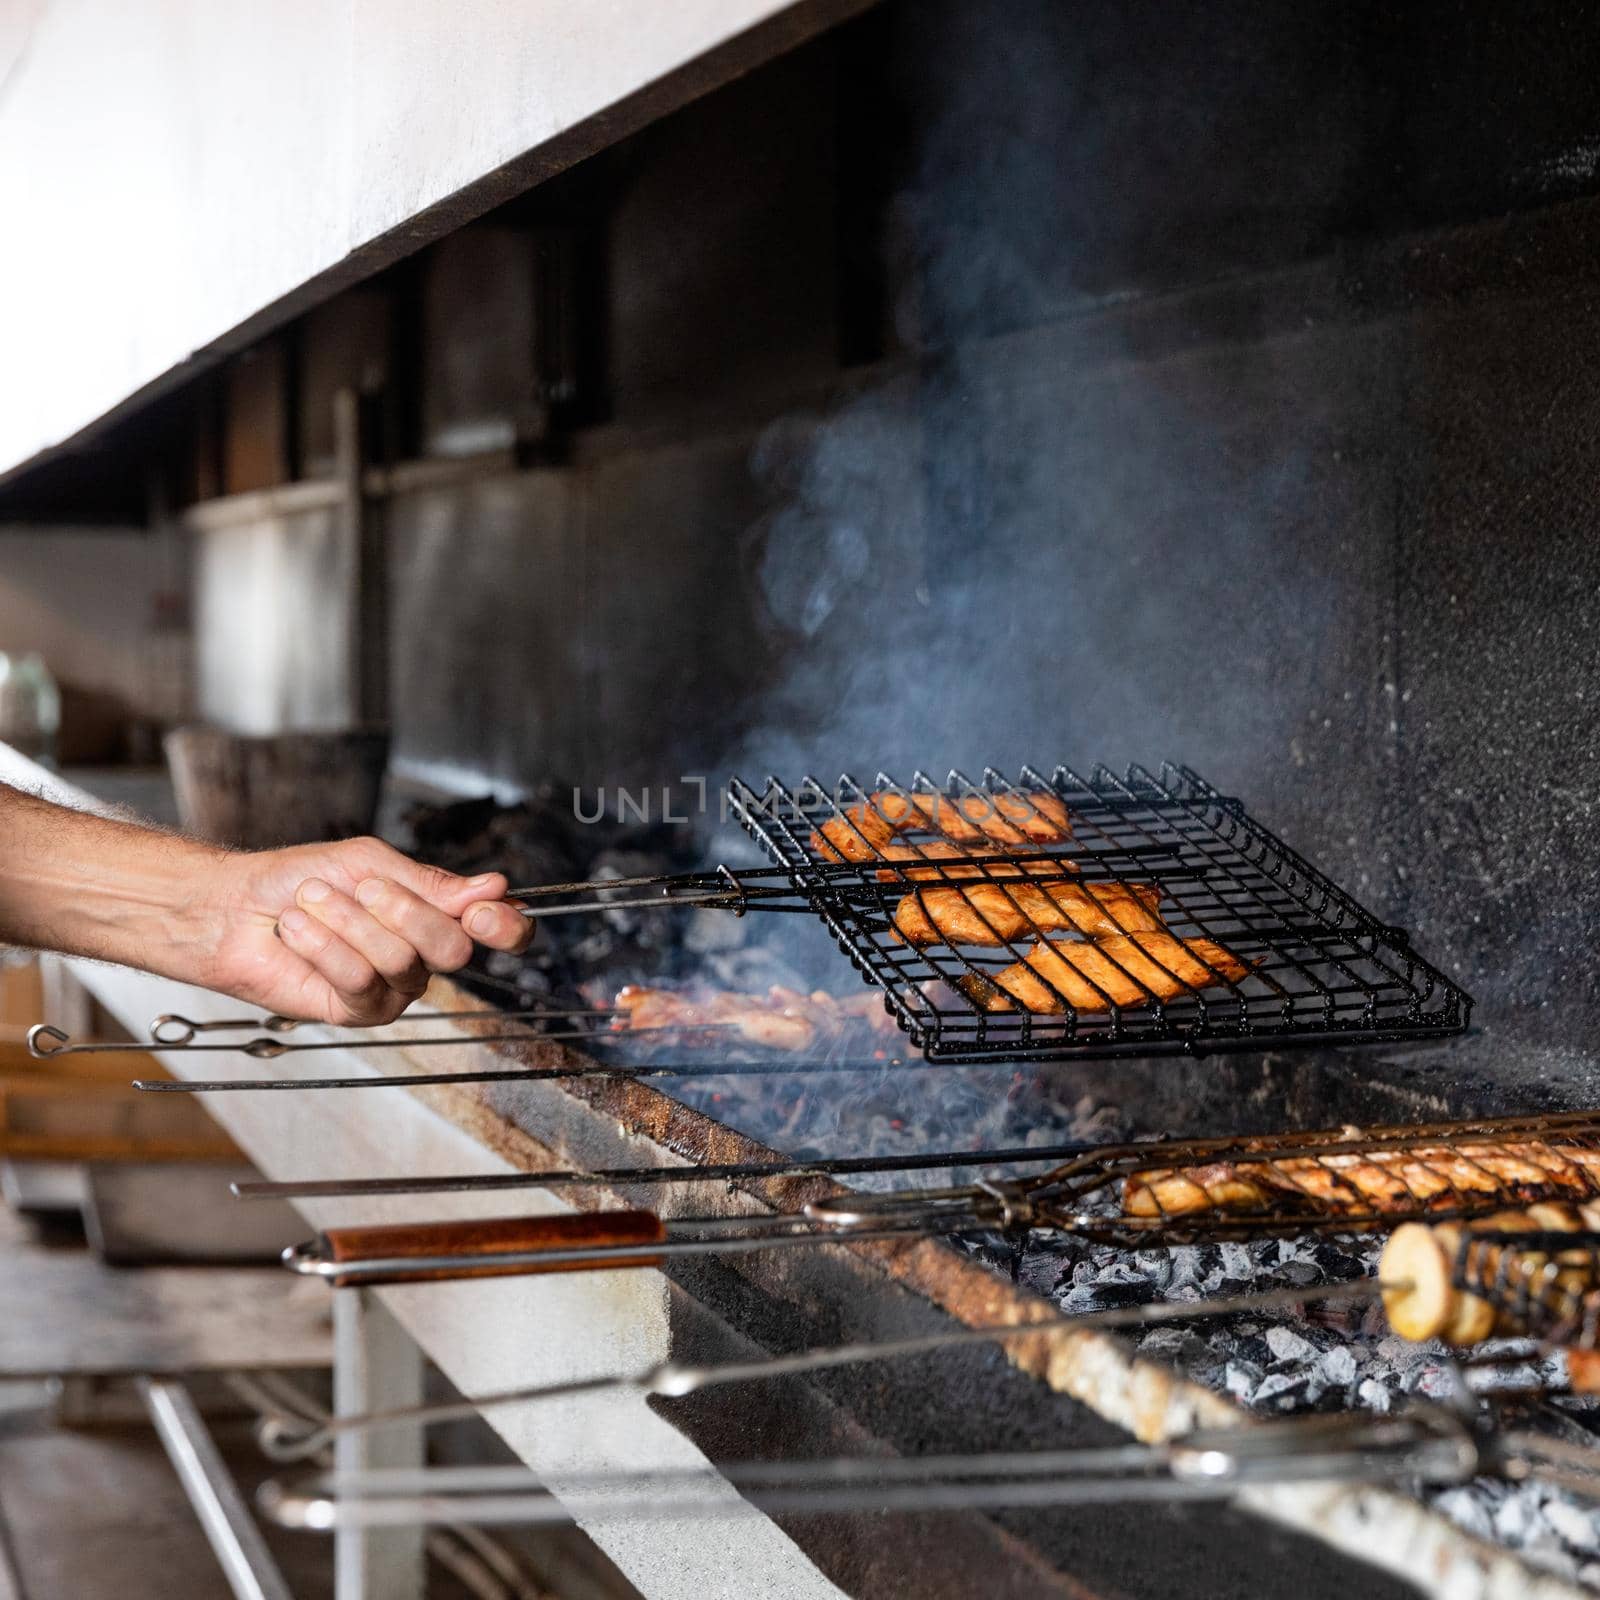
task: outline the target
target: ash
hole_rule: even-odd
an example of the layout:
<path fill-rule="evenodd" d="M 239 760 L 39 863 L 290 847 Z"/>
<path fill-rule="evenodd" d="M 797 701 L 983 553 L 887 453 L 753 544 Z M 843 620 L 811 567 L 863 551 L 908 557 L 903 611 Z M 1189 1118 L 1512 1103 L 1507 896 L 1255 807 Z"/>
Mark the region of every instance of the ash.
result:
<path fill-rule="evenodd" d="M 1560 1359 L 1533 1359 L 1511 1341 L 1479 1348 L 1500 1353 L 1505 1365 L 1464 1375 L 1441 1344 L 1413 1344 L 1391 1334 L 1378 1301 L 1322 1302 L 1290 1315 L 1197 1319 L 1191 1326 L 1163 1325 L 1133 1337 L 1137 1354 L 1229 1396 L 1249 1410 L 1268 1415 L 1359 1409 L 1387 1413 L 1416 1398 L 1448 1402 L 1468 1388 L 1480 1396 L 1563 1384 Z M 995 1254 L 997 1263 L 1070 1315 L 1159 1301 L 1200 1301 L 1292 1285 L 1313 1286 L 1374 1277 L 1382 1238 L 1338 1241 L 1315 1237 L 1131 1251 L 1050 1236 L 1034 1238 L 1019 1255 Z M 1468 1533 L 1511 1549 L 1534 1564 L 1600 1593 L 1600 1510 L 1591 1502 L 1539 1483 L 1479 1479 L 1466 1486 L 1422 1490 L 1422 1498 Z M 1505 1422 L 1600 1448 L 1600 1405 L 1571 1397 L 1560 1401 L 1506 1401 Z"/>

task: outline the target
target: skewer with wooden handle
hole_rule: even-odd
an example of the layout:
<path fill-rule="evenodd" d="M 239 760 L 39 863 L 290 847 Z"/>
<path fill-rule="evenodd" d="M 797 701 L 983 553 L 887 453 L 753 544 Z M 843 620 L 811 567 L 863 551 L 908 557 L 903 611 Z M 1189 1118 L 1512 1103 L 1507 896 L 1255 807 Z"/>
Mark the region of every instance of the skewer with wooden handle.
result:
<path fill-rule="evenodd" d="M 299 1274 L 319 1277 L 338 1287 L 554 1272 L 662 1266 L 667 1258 L 740 1254 L 779 1246 L 839 1244 L 845 1240 L 880 1240 L 973 1228 L 971 1218 L 936 1219 L 931 1225 L 918 1221 L 839 1229 L 793 1214 L 706 1216 L 668 1221 L 651 1211 L 631 1210 L 331 1229 L 283 1252 L 282 1263 Z"/>
<path fill-rule="evenodd" d="M 1552 1256 L 1548 1251 L 1522 1251 L 1501 1243 L 1471 1244 L 1474 1234 L 1600 1232 L 1600 1205 L 1542 1204 L 1478 1219 L 1471 1223 L 1405 1223 L 1392 1234 L 1380 1257 L 1378 1279 L 1395 1287 L 1384 1290 L 1383 1301 L 1390 1325 L 1401 1337 L 1417 1342 L 1435 1338 L 1458 1348 L 1493 1337 L 1526 1334 L 1508 1308 L 1495 1304 L 1486 1294 L 1520 1281 L 1544 1295 L 1579 1295 L 1597 1286 L 1596 1252 L 1582 1248 Z M 1464 1244 L 1469 1251 L 1473 1278 L 1487 1293 L 1480 1295 L 1456 1281 Z"/>
<path fill-rule="evenodd" d="M 627 1247 L 661 1243 L 666 1237 L 665 1223 L 651 1211 L 623 1210 L 431 1223 L 355 1226 L 327 1229 L 307 1244 L 284 1251 L 284 1263 L 297 1270 L 326 1278 L 336 1286 L 369 1285 L 658 1265 L 661 1258 L 644 1247 L 635 1255 Z M 615 1253 L 596 1260 L 573 1259 L 573 1254 L 599 1248 Z"/>

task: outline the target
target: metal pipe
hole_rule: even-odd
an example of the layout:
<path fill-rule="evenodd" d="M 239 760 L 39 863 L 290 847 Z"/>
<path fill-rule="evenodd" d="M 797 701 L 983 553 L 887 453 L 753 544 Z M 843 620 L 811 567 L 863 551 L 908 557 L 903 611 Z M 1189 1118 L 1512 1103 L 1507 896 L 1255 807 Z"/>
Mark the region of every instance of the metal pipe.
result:
<path fill-rule="evenodd" d="M 1013 1339 L 1093 1331 L 1114 1331 L 1203 1318 L 1256 1313 L 1328 1300 L 1373 1298 L 1397 1285 L 1369 1278 L 1334 1284 L 1290 1287 L 1193 1302 L 1166 1302 L 1070 1316 L 1052 1315 L 1034 1322 L 962 1326 L 891 1340 L 863 1341 L 741 1361 L 691 1366 L 668 1361 L 635 1374 L 607 1375 L 516 1388 L 448 1402 L 328 1418 L 312 1424 L 302 1413 L 282 1408 L 263 1419 L 257 1436 L 265 1454 L 284 1462 L 309 1458 L 343 1433 L 455 1420 L 500 1406 L 571 1398 L 595 1393 L 625 1391 L 676 1398 L 712 1388 L 821 1371 L 844 1366 L 899 1359 L 968 1345 L 1001 1344 Z"/>
<path fill-rule="evenodd" d="M 176 1380 L 145 1377 L 137 1385 L 147 1412 L 237 1600 L 293 1600 L 293 1596 L 227 1468 L 187 1388 Z"/>
<path fill-rule="evenodd" d="M 1443 1407 L 1421 1406 L 1400 1417 L 1347 1416 L 1299 1418 L 1194 1432 L 1165 1444 L 915 1457 L 839 1458 L 791 1462 L 736 1462 L 717 1469 L 562 1478 L 558 1496 L 522 1467 L 475 1467 L 351 1475 L 319 1473 L 297 1484 L 268 1483 L 259 1497 L 264 1512 L 286 1526 L 323 1530 L 455 1519 L 494 1524 L 617 1518 L 721 1518 L 752 1504 L 766 1512 L 814 1513 L 991 1508 L 1178 1499 L 1226 1499 L 1250 1484 L 1285 1482 L 1464 1482 L 1481 1471 L 1539 1465 L 1511 1459 L 1492 1433 L 1478 1434 Z"/>

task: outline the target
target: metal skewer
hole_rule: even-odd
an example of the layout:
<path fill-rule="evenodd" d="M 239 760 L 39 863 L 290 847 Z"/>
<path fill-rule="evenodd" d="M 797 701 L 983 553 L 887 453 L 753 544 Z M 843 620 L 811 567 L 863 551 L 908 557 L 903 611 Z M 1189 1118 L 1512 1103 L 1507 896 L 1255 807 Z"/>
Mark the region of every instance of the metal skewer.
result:
<path fill-rule="evenodd" d="M 456 1083 L 530 1082 L 600 1078 L 630 1078 L 795 1075 L 834 1073 L 880 1073 L 888 1069 L 937 1068 L 944 1064 L 917 1057 L 886 1056 L 867 1062 L 834 1062 L 775 1057 L 752 1061 L 610 1063 L 586 1060 L 570 1066 L 543 1068 L 509 1067 L 456 1072 L 339 1077 L 200 1080 L 133 1080 L 133 1087 L 141 1091 L 177 1093 L 404 1088 Z M 563 1040 L 568 1034 L 475 1035 L 467 1038 L 393 1041 L 393 1045 L 439 1045 L 481 1042 Z M 593 1041 L 614 1036 L 580 1034 L 571 1037 Z M 999 1063 L 977 1066 L 973 1070 L 1001 1070 Z M 642 1029 L 616 1033 L 618 1039 L 647 1031 Z M 288 1053 L 246 1050 L 247 1054 L 262 1056 Z M 685 1025 L 689 1031 L 698 1031 L 702 1025 Z"/>
<path fill-rule="evenodd" d="M 1068 1316 L 1049 1316 L 1034 1322 L 969 1326 L 895 1339 L 816 1347 L 784 1355 L 704 1365 L 663 1362 L 633 1374 L 607 1375 L 508 1389 L 459 1400 L 309 1420 L 280 1413 L 264 1418 L 257 1430 L 263 1452 L 278 1461 L 304 1460 L 342 1435 L 408 1424 L 429 1424 L 462 1418 L 490 1408 L 609 1392 L 629 1392 L 676 1398 L 712 1388 L 914 1356 L 946 1349 L 1082 1331 L 1112 1331 L 1206 1318 L 1250 1314 L 1330 1300 L 1372 1298 L 1401 1286 L 1369 1278 L 1307 1287 L 1296 1286 L 1188 1302 L 1164 1302 Z"/>
<path fill-rule="evenodd" d="M 1456 1485 L 1484 1472 L 1509 1477 L 1570 1476 L 1594 1494 L 1600 1462 L 1594 1451 L 1546 1452 L 1538 1438 L 1474 1426 L 1443 1406 L 1419 1405 L 1396 1417 L 1353 1414 L 1288 1418 L 1245 1426 L 1200 1429 L 1161 1444 L 949 1455 L 729 1463 L 703 1469 L 563 1477 L 559 1499 L 523 1467 L 456 1467 L 320 1473 L 298 1483 L 268 1482 L 257 1498 L 267 1515 L 285 1526 L 323 1530 L 450 1521 L 495 1524 L 648 1517 L 715 1519 L 744 1513 L 751 1504 L 768 1513 L 959 1510 L 1154 1500 L 1228 1499 L 1249 1485 L 1294 1482 L 1421 1482 Z"/>
<path fill-rule="evenodd" d="M 945 1152 L 918 1155 L 829 1158 L 771 1163 L 754 1162 L 725 1164 L 474 1174 L 453 1176 L 285 1181 L 242 1181 L 231 1184 L 233 1196 L 242 1200 L 363 1197 L 554 1188 L 576 1186 L 623 1184 L 647 1185 L 791 1178 L 831 1177 L 880 1172 L 930 1171 L 964 1167 L 1061 1161 L 1096 1148 L 1092 1143 L 1074 1142 L 1059 1145 Z"/>
<path fill-rule="evenodd" d="M 196 1036 L 220 1032 L 236 1032 L 261 1029 L 274 1034 L 288 1034 L 312 1023 L 307 1019 L 299 1019 L 277 1014 L 206 1021 L 171 1013 L 153 1018 L 148 1030 L 151 1043 L 164 1049 L 187 1049 Z M 460 1019 L 495 1019 L 504 1021 L 538 1019 L 608 1018 L 622 1015 L 615 1007 L 576 1007 L 543 1006 L 509 1011 L 494 1007 L 456 1011 L 406 1011 L 384 1027 L 423 1021 L 452 1021 Z M 481 973 L 467 974 L 476 981 L 500 983 Z"/>
<path fill-rule="evenodd" d="M 630 908 L 662 909 L 676 905 L 729 909 L 741 916 L 746 910 L 815 911 L 789 869 L 777 867 L 735 869 L 722 865 L 707 871 L 579 881 L 509 888 L 505 899 L 534 903 L 564 895 L 581 895 L 584 899 L 555 905 L 521 904 L 520 914 L 532 918 Z M 1158 844 L 1126 847 L 1089 854 L 1006 847 L 998 853 L 947 857 L 870 858 L 866 860 L 808 864 L 806 876 L 824 882 L 823 894 L 877 899 L 857 882 L 864 871 L 891 873 L 885 887 L 1015 881 L 1036 883 L 1097 881 L 1097 871 L 1125 862 L 1130 865 L 1180 856 L 1178 848 Z M 1016 877 L 1006 869 L 1029 863 L 1062 863 L 1060 873 L 1026 873 Z M 651 889 L 657 893 L 624 900 L 597 898 L 620 891 Z M 980 868 L 980 875 L 970 879 L 949 877 L 950 869 Z M 1209 868 L 1201 863 L 1184 869 L 1185 878 L 1206 876 Z"/>

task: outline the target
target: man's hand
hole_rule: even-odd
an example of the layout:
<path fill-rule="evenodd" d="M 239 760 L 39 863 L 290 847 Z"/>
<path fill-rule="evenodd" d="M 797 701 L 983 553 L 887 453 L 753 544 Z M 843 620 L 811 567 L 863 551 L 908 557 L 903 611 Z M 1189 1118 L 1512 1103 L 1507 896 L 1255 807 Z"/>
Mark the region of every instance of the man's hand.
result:
<path fill-rule="evenodd" d="M 503 951 L 518 951 L 528 943 L 532 927 L 505 898 L 507 883 L 497 872 L 469 880 L 416 863 L 374 838 L 245 854 L 118 820 L 72 811 L 0 784 L 0 940 L 118 963 L 224 992 L 285 1015 L 345 1026 L 390 1022 L 424 991 L 430 975 L 464 966 L 475 941 Z"/>
<path fill-rule="evenodd" d="M 338 843 L 223 856 L 216 863 L 191 908 L 203 921 L 201 972 L 195 981 L 289 1016 L 344 1025 L 375 1025 L 393 1020 L 424 991 L 432 973 L 456 971 L 470 959 L 474 941 L 501 951 L 519 951 L 530 941 L 533 926 L 504 897 L 508 883 L 498 872 L 467 879 L 413 861 L 376 839 L 360 838 Z"/>

